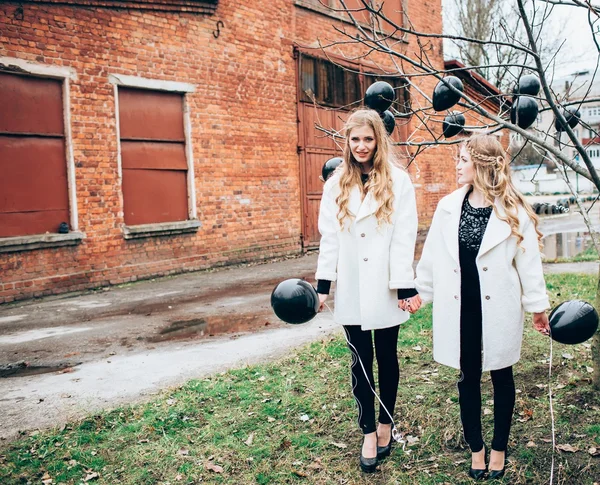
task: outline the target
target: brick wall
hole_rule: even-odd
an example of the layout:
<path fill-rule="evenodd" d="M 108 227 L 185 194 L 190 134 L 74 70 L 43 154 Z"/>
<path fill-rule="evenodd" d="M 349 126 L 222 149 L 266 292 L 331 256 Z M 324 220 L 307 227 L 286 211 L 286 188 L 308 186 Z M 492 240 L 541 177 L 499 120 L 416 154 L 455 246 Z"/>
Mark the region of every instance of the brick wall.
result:
<path fill-rule="evenodd" d="M 11 2 L 0 4 L 0 55 L 43 64 L 73 68 L 77 77 L 70 82 L 71 121 L 79 228 L 87 237 L 78 245 L 74 246 L 0 254 L 0 302 L 121 283 L 151 277 L 301 252 L 301 221 L 296 99 L 296 67 L 293 55 L 293 44 L 317 47 L 317 38 L 332 37 L 333 19 L 295 5 L 293 0 L 272 0 L 268 2 L 221 0 L 214 15 L 93 8 Z M 196 91 L 187 95 L 191 122 L 198 218 L 202 225 L 196 233 L 128 240 L 123 237 L 123 214 L 118 165 L 114 87 L 109 81 L 110 73 L 194 84 Z M 422 153 L 410 172 L 415 176 L 422 229 L 427 227 L 439 198 L 455 188 L 453 162 L 446 148 L 435 148 Z M 409 0 L 407 11 L 416 28 L 441 31 L 441 1 Z M 428 55 L 437 67 L 443 68 L 441 41 L 433 39 Z M 421 78 L 418 87 L 431 94 L 436 81 Z M 390 60 L 381 54 L 370 59 L 391 67 Z M 413 104 L 425 103 L 416 92 L 412 93 Z M 426 134 L 414 119 L 410 129 Z M 218 38 L 214 37 L 219 19 L 223 23 Z M 359 52 L 359 46 L 349 46 L 348 54 Z M 402 48 L 409 52 L 416 47 L 410 42 Z"/>

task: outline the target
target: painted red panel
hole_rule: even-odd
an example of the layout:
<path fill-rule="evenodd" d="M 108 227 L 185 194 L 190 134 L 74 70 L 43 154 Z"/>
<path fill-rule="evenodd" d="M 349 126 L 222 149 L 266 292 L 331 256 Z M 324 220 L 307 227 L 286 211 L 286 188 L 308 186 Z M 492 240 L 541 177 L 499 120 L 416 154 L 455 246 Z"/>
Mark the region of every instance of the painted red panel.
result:
<path fill-rule="evenodd" d="M 161 142 L 151 142 L 121 141 L 121 147 L 122 165 L 123 169 L 167 169 L 188 170 L 185 151 L 185 144 L 181 143 Z"/>
<path fill-rule="evenodd" d="M 52 211 L 43 211 L 19 213 L 0 213 L 0 237 L 14 237 L 48 233 L 58 233 L 58 228 L 61 222 L 65 222 L 69 223 L 69 210 L 54 210 Z"/>
<path fill-rule="evenodd" d="M 23 137 L 13 136 L 0 136 L 0 213 L 17 212 L 26 212 L 40 210 L 68 210 L 68 192 L 64 140 L 59 138 L 43 138 L 28 136 Z"/>
<path fill-rule="evenodd" d="M 62 82 L 58 80 L 23 76 L 4 73 L 0 73 L 0 132 L 19 133 L 53 134 L 62 136 L 64 132 L 63 106 L 62 95 Z"/>
<path fill-rule="evenodd" d="M 124 216 L 126 225 L 132 225 L 167 222 L 188 220 L 187 182 L 186 171 L 181 171 L 133 169 L 123 169 L 123 178 Z"/>
<path fill-rule="evenodd" d="M 179 94 L 138 89 L 119 88 L 119 113 L 120 135 L 121 139 L 144 139 L 184 141 L 183 110 L 183 96 Z"/>

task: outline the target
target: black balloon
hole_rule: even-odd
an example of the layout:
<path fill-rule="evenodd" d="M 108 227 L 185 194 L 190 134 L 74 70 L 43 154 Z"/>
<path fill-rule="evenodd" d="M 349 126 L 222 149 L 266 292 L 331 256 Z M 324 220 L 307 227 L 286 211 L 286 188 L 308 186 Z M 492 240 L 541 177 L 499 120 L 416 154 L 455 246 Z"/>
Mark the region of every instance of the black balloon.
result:
<path fill-rule="evenodd" d="M 276 286 L 271 295 L 271 305 L 273 310 L 277 317 L 287 323 L 294 324 L 299 324 L 304 323 L 312 319 L 317 313 L 320 305 L 318 295 L 314 287 L 304 280 L 294 278 L 283 281 Z"/>
<path fill-rule="evenodd" d="M 395 119 L 393 114 L 388 110 L 387 110 L 380 114 L 380 116 L 385 126 L 388 135 L 391 135 L 393 133 L 395 126 Z"/>
<path fill-rule="evenodd" d="M 511 123 L 516 124 L 521 128 L 526 129 L 532 125 L 536 119 L 538 114 L 538 105 L 536 100 L 528 96 L 517 96 L 513 102 L 510 115 Z"/>
<path fill-rule="evenodd" d="M 336 169 L 343 161 L 343 157 L 335 157 L 330 159 L 325 162 L 322 168 L 322 178 L 324 182 L 327 180 Z"/>
<path fill-rule="evenodd" d="M 455 112 L 448 115 L 444 118 L 443 125 L 443 134 L 445 138 L 449 138 L 454 136 L 462 132 L 465 124 L 465 116 L 459 112 Z"/>
<path fill-rule="evenodd" d="M 449 84 L 461 92 L 464 90 L 462 81 L 458 78 L 454 76 L 447 76 L 436 85 L 433 94 L 433 109 L 439 112 L 450 108 L 458 102 L 460 98 L 460 94 L 453 91 L 448 85 Z"/>
<path fill-rule="evenodd" d="M 549 318 L 550 328 L 550 334 L 553 340 L 566 344 L 576 344 L 581 343 L 591 338 L 598 328 L 598 314 L 593 306 L 586 302 L 579 300 L 570 300 L 562 303 L 555 308 L 551 313 Z"/>
<path fill-rule="evenodd" d="M 393 87 L 388 83 L 384 81 L 378 81 L 369 86 L 365 93 L 364 102 L 367 107 L 375 110 L 381 113 L 389 109 L 395 99 L 395 93 Z"/>
<path fill-rule="evenodd" d="M 575 107 L 567 107 L 562 110 L 562 113 L 567 122 L 568 125 L 572 128 L 576 127 L 581 117 L 581 111 Z M 557 131 L 566 131 L 564 124 L 556 117 L 554 126 Z"/>
<path fill-rule="evenodd" d="M 518 82 L 518 93 L 521 94 L 533 96 L 537 96 L 541 87 L 540 82 L 538 77 L 532 74 L 521 76 Z"/>

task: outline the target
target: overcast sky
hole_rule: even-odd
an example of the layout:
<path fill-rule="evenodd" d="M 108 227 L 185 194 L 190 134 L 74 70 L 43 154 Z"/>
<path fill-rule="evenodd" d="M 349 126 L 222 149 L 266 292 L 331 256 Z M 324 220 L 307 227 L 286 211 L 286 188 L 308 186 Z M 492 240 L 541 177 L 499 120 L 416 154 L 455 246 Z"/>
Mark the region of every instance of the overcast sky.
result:
<path fill-rule="evenodd" d="M 557 58 L 555 76 L 561 76 L 571 74 L 577 71 L 594 68 L 598 55 L 598 51 L 593 40 L 585 9 L 566 6 L 555 6 L 548 23 L 548 27 L 544 27 L 544 32 L 560 40 L 566 41 Z M 453 9 L 455 0 L 442 0 L 444 11 L 444 29 L 446 33 L 456 33 L 452 24 Z M 456 49 L 451 43 L 445 42 L 445 58 L 450 58 L 456 56 Z M 596 35 L 600 44 L 600 34 Z M 536 2 L 538 6 L 542 2 Z"/>

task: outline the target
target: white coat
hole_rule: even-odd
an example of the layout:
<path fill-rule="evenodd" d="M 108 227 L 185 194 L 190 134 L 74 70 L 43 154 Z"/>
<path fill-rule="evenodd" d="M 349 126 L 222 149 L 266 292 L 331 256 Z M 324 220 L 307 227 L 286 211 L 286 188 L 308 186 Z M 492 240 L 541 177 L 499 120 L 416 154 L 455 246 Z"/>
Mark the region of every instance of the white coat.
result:
<path fill-rule="evenodd" d="M 484 371 L 501 369 L 513 365 L 519 360 L 522 341 L 524 312 L 541 312 L 549 308 L 537 236 L 533 222 L 521 206 L 518 213 L 519 231 L 524 238 L 519 248 L 516 236 L 511 235 L 509 223 L 503 221 L 492 211 L 476 260 L 481 290 L 482 322 L 482 367 Z M 437 362 L 455 368 L 460 369 L 460 339 L 461 277 L 460 273 L 458 231 L 463 201 L 469 189 L 467 185 L 443 198 L 436 209 L 417 269 L 416 286 L 424 302 L 433 300 L 433 357 Z M 504 210 L 496 202 L 496 207 L 503 216 Z"/>
<path fill-rule="evenodd" d="M 417 215 L 414 189 L 407 173 L 390 164 L 394 197 L 391 224 L 382 223 L 379 227 L 375 215 L 378 205 L 369 192 L 361 202 L 361 193 L 358 187 L 353 188 L 350 194 L 348 209 L 355 217 L 345 222 L 343 231 L 337 219 L 338 209 L 336 198 L 340 193 L 339 181 L 340 173 L 334 173 L 324 186 L 320 209 L 318 225 L 321 238 L 316 278 L 336 282 L 334 321 L 344 325 L 360 325 L 363 330 L 381 329 L 398 325 L 409 319 L 409 313 L 398 309 L 397 288 L 414 288 L 414 273 L 413 268 L 414 252 L 417 230 Z"/>

